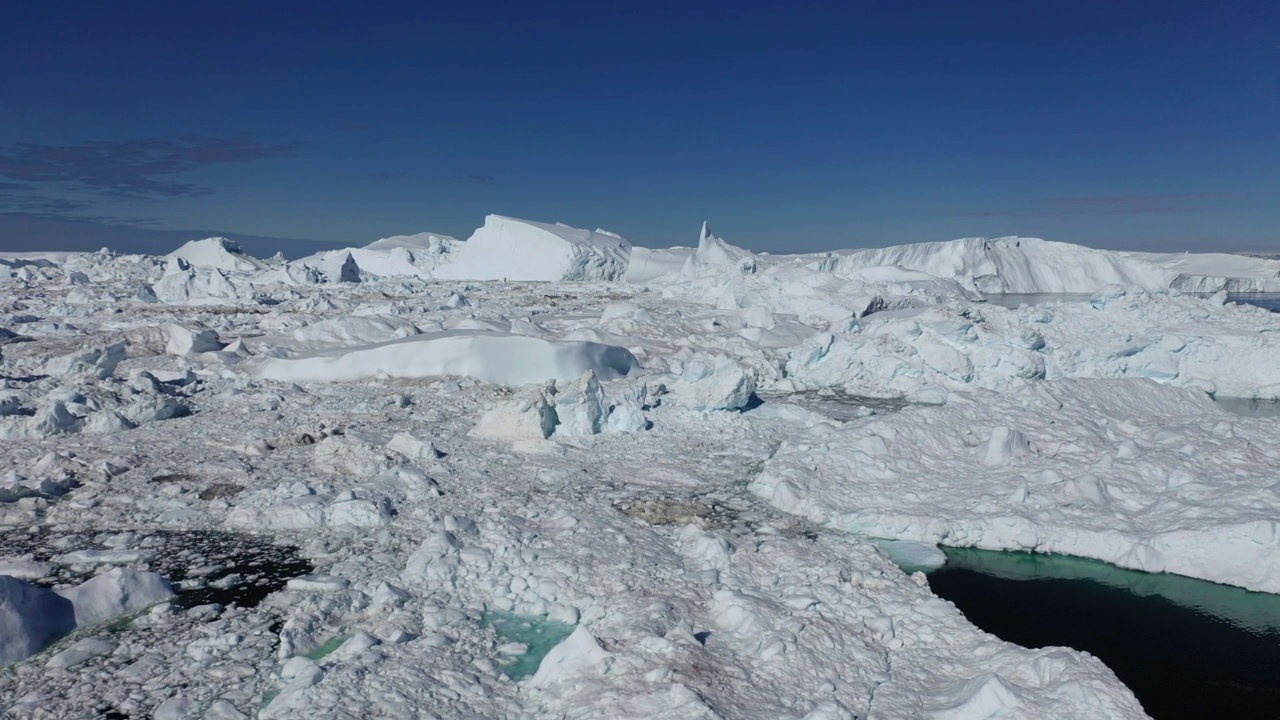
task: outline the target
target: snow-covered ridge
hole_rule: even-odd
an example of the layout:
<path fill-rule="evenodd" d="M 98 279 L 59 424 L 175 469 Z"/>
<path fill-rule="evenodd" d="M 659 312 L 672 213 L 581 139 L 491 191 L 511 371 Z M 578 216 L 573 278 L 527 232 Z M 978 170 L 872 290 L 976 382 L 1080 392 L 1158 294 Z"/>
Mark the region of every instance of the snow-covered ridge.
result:
<path fill-rule="evenodd" d="M 789 387 L 807 389 L 838 388 L 855 395 L 921 397 L 982 388 L 1006 390 L 1040 379 L 1077 378 L 1142 378 L 1230 397 L 1280 398 L 1280 366 L 1271 360 L 1280 350 L 1280 316 L 1255 307 L 1224 303 L 1224 297 L 1204 298 L 1167 291 L 1128 291 L 1115 287 L 1086 302 L 1061 302 L 1010 310 L 992 305 L 958 305 L 947 303 L 877 313 L 860 320 L 854 332 L 816 333 L 788 351 L 785 382 Z"/>

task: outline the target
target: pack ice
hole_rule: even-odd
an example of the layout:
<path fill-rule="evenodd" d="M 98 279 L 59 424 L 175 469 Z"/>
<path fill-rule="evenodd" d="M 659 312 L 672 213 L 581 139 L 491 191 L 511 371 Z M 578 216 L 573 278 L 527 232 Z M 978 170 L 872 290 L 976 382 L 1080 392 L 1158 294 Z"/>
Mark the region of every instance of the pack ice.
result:
<path fill-rule="evenodd" d="M 1228 415 L 1209 396 L 1280 397 L 1280 323 L 1267 311 L 1230 304 L 1225 291 L 1276 289 L 1277 262 L 1236 256 L 1117 253 L 1025 238 L 978 239 L 809 255 L 756 254 L 702 228 L 688 248 L 644 249 L 613 233 L 490 215 L 466 241 L 421 232 L 293 259 L 252 257 L 226 239 L 197 240 L 160 257 L 111 253 L 35 253 L 0 257 L 0 439 L 0 618 L 7 710 L 29 716 L 237 717 L 1144 718 L 1139 702 L 1098 659 L 1066 648 L 1025 649 L 987 636 L 885 555 L 937 563 L 936 544 L 1060 552 L 1278 593 L 1274 428 L 1269 420 Z M 1004 309 L 981 301 L 987 291 L 1089 293 L 1093 300 Z"/>

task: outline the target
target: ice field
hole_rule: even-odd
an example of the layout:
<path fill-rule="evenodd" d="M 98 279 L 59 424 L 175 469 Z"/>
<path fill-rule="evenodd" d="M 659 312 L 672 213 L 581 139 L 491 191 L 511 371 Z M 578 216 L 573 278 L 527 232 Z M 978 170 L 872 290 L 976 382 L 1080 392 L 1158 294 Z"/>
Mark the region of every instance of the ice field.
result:
<path fill-rule="evenodd" d="M 1280 315 L 1229 301 L 1236 292 L 1280 292 L 1280 261 L 1239 256 L 1112 252 L 1028 238 L 979 239 L 793 256 L 754 254 L 702 228 L 691 248 L 646 249 L 610 232 L 492 216 L 466 241 L 426 232 L 291 260 L 252 257 L 224 238 L 193 241 L 162 257 L 101 252 L 0 254 L 0 440 L 0 664 L 0 707 L 14 717 L 240 718 L 244 717 L 777 718 L 814 719 L 1146 718 L 1136 698 L 1097 657 L 1065 648 L 1023 649 L 979 630 L 907 567 L 942 562 L 937 545 L 1064 554 L 1270 593 L 1280 593 L 1280 432 L 1273 418 L 1235 415 L 1219 399 L 1280 399 Z M 1087 294 L 1091 299 L 1006 307 L 982 299 L 985 293 Z"/>

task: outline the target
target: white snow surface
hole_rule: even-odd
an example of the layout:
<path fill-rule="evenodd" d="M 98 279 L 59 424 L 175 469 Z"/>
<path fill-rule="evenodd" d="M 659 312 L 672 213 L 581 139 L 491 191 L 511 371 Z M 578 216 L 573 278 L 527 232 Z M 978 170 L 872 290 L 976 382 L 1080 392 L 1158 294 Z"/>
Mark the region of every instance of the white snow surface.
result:
<path fill-rule="evenodd" d="M 641 250 L 610 234 L 491 216 L 466 243 L 427 234 L 373 242 L 383 272 L 349 248 L 359 283 L 307 263 L 240 259 L 221 242 L 183 249 L 183 262 L 107 252 L 34 257 L 0 272 L 0 439 L 0 526 L 16 530 L 0 548 L 0 619 L 14 671 L 0 675 L 0 695 L 18 715 L 60 717 L 112 709 L 138 717 L 241 717 L 1144 718 L 1136 699 L 1097 658 L 1060 647 L 1029 651 L 986 635 L 888 559 L 935 567 L 940 544 L 1062 552 L 1277 593 L 1277 435 L 1269 419 L 1226 415 L 1208 396 L 1280 397 L 1276 315 L 1178 291 L 1266 283 L 1267 265 L 1228 257 L 1141 256 L 1016 239 L 804 256 L 754 255 L 704 231 L 697 249 Z M 163 533 L 213 530 L 290 548 L 309 563 L 258 605 L 157 606 L 107 634 L 73 624 L 137 611 L 159 584 L 120 582 L 112 573 L 149 572 Z M 192 547 L 181 592 L 233 587 L 250 573 Z M 1005 309 L 978 301 L 989 290 L 1098 292 L 1092 301 Z M 565 640 L 534 649 L 496 633 L 495 615 L 563 624 Z M 63 613 L 62 626 L 31 610 L 96 583 L 106 589 Z M 525 652 L 549 650 L 534 674 L 513 680 L 503 671 Z M 897 400 L 859 405 L 857 394 Z"/>
<path fill-rule="evenodd" d="M 548 380 L 570 380 L 589 370 L 606 379 L 617 379 L 637 369 L 635 358 L 624 348 L 590 342 L 554 341 L 508 333 L 479 330 L 453 330 L 415 336 L 383 343 L 284 359 L 267 359 L 259 366 L 258 375 L 267 379 L 297 382 L 342 382 L 378 378 L 426 378 L 450 375 L 463 376 L 501 385 L 522 385 Z"/>
<path fill-rule="evenodd" d="M 870 315 L 850 332 L 817 334 L 790 351 L 785 365 L 789 381 L 807 388 L 839 387 L 851 394 L 909 397 L 924 392 L 943 393 L 978 388 L 1007 389 L 1031 380 L 1076 377 L 1140 377 L 1231 397 L 1280 397 L 1280 366 L 1270 360 L 1280 351 L 1280 316 L 1255 307 L 1223 303 L 1222 297 L 1202 298 L 1161 291 L 1112 288 L 1088 302 L 1057 302 L 1008 310 L 997 306 L 948 304 Z"/>
<path fill-rule="evenodd" d="M 366 245 L 364 249 L 375 250 L 389 250 L 399 248 L 405 248 L 413 250 L 422 250 L 434 255 L 447 254 L 460 242 L 451 236 L 428 232 L 422 232 L 409 235 L 400 235 L 383 238 Z"/>
<path fill-rule="evenodd" d="M 396 236 L 379 240 L 363 247 L 328 250 L 291 262 L 295 266 L 312 266 L 330 278 L 342 277 L 342 265 L 349 262 L 355 265 L 360 276 L 370 275 L 384 278 L 401 277 L 430 278 L 440 264 L 449 262 L 459 243 L 451 237 L 428 233 L 406 236 Z"/>

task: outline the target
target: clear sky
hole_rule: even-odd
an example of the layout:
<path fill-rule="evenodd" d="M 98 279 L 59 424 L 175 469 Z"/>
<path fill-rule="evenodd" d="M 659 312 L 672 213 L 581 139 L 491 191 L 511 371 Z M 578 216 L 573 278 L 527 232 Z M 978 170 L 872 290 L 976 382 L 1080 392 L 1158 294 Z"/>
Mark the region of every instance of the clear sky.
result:
<path fill-rule="evenodd" d="M 167 229 L 201 229 L 363 244 L 382 236 L 430 230 L 465 237 L 490 213 L 610 229 L 646 246 L 691 244 L 703 219 L 732 243 L 779 253 L 1017 233 L 1116 249 L 1280 249 L 1280 3 L 1251 1 L 789 2 L 375 2 L 40 1 L 4 3 L 0 22 L 0 213 Z"/>

